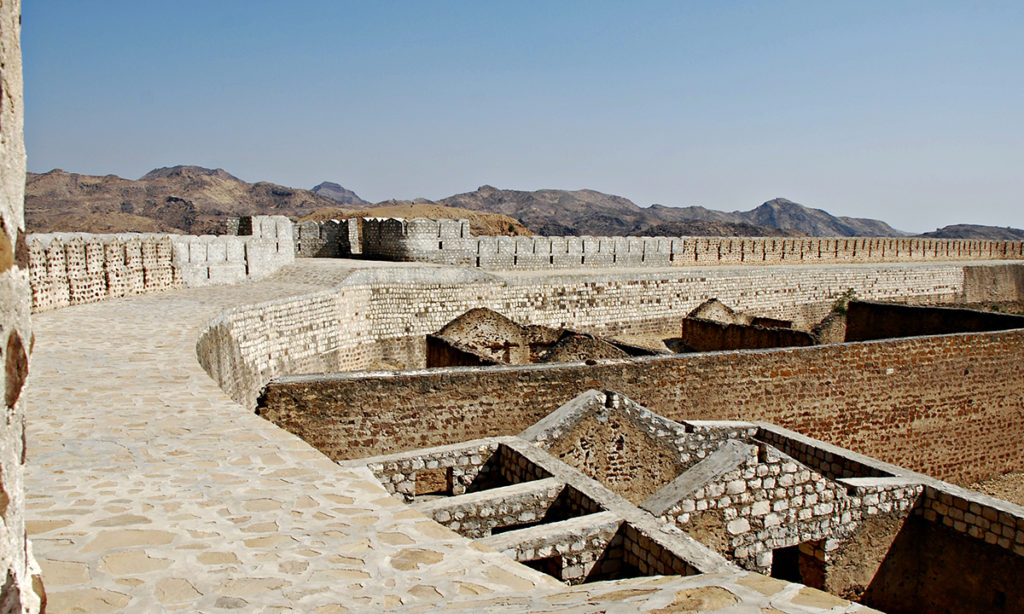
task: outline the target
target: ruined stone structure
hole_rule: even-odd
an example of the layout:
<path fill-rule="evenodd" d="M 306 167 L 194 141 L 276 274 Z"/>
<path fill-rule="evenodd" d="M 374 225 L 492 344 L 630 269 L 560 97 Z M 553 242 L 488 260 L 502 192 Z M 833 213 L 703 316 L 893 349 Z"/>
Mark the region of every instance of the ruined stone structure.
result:
<path fill-rule="evenodd" d="M 466 312 L 435 333 L 426 336 L 426 367 L 436 367 L 544 363 L 619 358 L 667 353 L 599 337 L 586 333 L 537 325 L 522 326 L 501 314 L 487 308 L 477 308 Z"/>
<path fill-rule="evenodd" d="M 100 447 L 95 468 L 127 466 L 116 480 L 99 470 L 93 489 L 118 497 L 120 513 L 68 514 L 83 477 L 54 473 L 54 493 L 33 493 L 46 570 L 58 577 L 57 604 L 88 594 L 122 604 L 193 604 L 197 609 L 261 603 L 307 608 L 343 599 L 355 611 L 398 609 L 416 603 L 530 611 L 556 593 L 567 603 L 629 603 L 646 612 L 691 599 L 709 611 L 739 603 L 796 612 L 855 606 L 743 570 L 762 570 L 900 611 L 909 595 L 926 603 L 969 601 L 985 611 L 1013 611 L 1020 601 L 1008 570 L 1020 565 L 1016 529 L 1020 509 L 837 448 L 843 446 L 959 483 L 1021 467 L 1018 449 L 1006 434 L 1019 431 L 1021 330 L 1011 318 L 958 333 L 801 348 L 628 358 L 582 363 L 286 376 L 293 373 L 365 368 L 383 359 L 421 367 L 426 335 L 473 306 L 486 304 L 531 324 L 573 324 L 592 332 L 677 332 L 680 318 L 713 295 L 759 316 L 811 325 L 850 287 L 866 298 L 935 302 L 1016 296 L 1020 267 L 1012 264 L 889 264 L 833 266 L 502 275 L 424 265 L 352 265 L 340 260 L 304 260 L 261 283 L 192 289 L 102 302 L 41 314 L 47 323 L 168 304 L 157 321 L 208 297 L 215 302 L 180 335 L 187 351 L 175 360 L 198 361 L 226 393 L 263 415 L 254 417 L 175 367 L 167 382 L 183 381 L 180 390 L 156 398 L 201 401 L 171 416 L 161 400 L 148 419 L 132 422 L 153 394 L 132 395 L 104 441 L 119 441 L 144 425 L 142 450 L 166 423 L 159 454 L 138 456 Z M 184 506 L 132 492 L 194 457 L 181 469 Z M 619 390 L 644 406 L 604 396 L 577 420 L 553 411 L 594 387 Z M 331 470 L 325 458 L 263 419 L 271 418 L 338 460 L 393 453 L 396 469 L 378 470 L 363 458 Z M 81 465 L 85 449 L 48 443 L 43 469 Z M 52 360 L 47 385 L 60 387 L 75 367 L 67 357 Z M 43 405 L 61 408 L 46 430 L 67 419 L 58 389 Z M 921 540 L 948 545 L 948 555 L 923 557 Z M 465 530 L 479 545 L 442 529 L 410 528 L 414 522 Z M 225 428 L 233 441 L 259 440 L 259 453 L 220 440 Z M 387 489 L 413 499 L 413 510 L 387 502 Z M 959 551 L 981 562 L 968 571 L 956 567 Z M 613 470 L 587 473 L 588 454 Z M 156 465 L 143 476 L 130 471 L 149 456 Z M 868 560 L 877 563 L 876 582 L 864 581 Z M 237 292 L 246 299 L 232 304 L 218 298 Z M 890 557 L 871 549 L 879 542 L 889 544 Z M 915 318 L 940 328 L 941 317 Z M 91 404 L 78 402 L 73 411 L 86 414 Z M 130 536 L 148 545 L 118 545 Z M 120 529 L 109 522 L 148 523 Z M 904 571 L 925 558 L 915 576 Z M 54 458 L 66 449 L 75 461 Z"/>
<path fill-rule="evenodd" d="M 928 261 L 1024 260 L 1024 242 L 875 238 L 829 238 L 641 237 L 628 237 L 472 236 L 468 220 L 448 220 L 380 218 L 303 223 L 296 240 L 301 256 L 342 257 L 358 254 L 374 259 L 460 265 L 496 270 L 598 267 L 661 267 L 672 266 L 812 264 Z"/>
<path fill-rule="evenodd" d="M 4 366 L 0 379 L 5 420 L 0 421 L 0 583 L 0 611 L 7 613 L 38 612 L 45 601 L 43 583 L 26 534 L 24 479 L 26 456 L 25 420 L 27 414 L 25 388 L 29 375 L 29 359 L 34 343 L 30 314 L 31 304 L 28 252 L 26 247 L 24 218 L 25 153 L 23 143 L 23 110 L 21 58 L 19 45 L 20 29 L 20 2 L 16 0 L 0 0 L 0 144 L 0 353 Z"/>
<path fill-rule="evenodd" d="M 661 338 L 678 336 L 680 318 L 704 301 L 716 297 L 738 309 L 811 326 L 829 312 L 836 297 L 853 287 L 864 300 L 899 300 L 911 303 L 942 303 L 960 301 L 1015 300 L 1020 266 L 945 264 L 911 265 L 879 264 L 818 267 L 726 268 L 660 270 L 634 274 L 605 271 L 586 275 L 562 273 L 534 276 L 488 274 L 467 268 L 403 267 L 360 269 L 325 291 L 231 310 L 216 317 L 200 338 L 198 354 L 203 365 L 231 396 L 248 407 L 254 407 L 259 390 L 273 377 L 290 373 L 366 370 L 382 363 L 408 368 L 424 367 L 425 337 L 471 308 L 488 307 L 520 322 L 560 328 L 570 327 L 600 335 L 655 335 Z"/>
<path fill-rule="evenodd" d="M 711 351 L 745 349 L 761 349 L 779 347 L 797 347 L 814 345 L 820 342 L 818 336 L 810 332 L 792 329 L 792 321 L 761 317 L 736 311 L 716 299 L 711 299 L 690 312 L 682 321 L 680 337 L 672 341 L 675 351 Z M 814 329 L 821 327 L 820 322 Z"/>
<path fill-rule="evenodd" d="M 766 423 L 665 420 L 617 394 L 586 391 L 517 436 L 492 438 L 342 463 L 368 467 L 388 490 L 446 526 L 571 584 L 638 575 L 712 573 L 731 563 L 868 602 L 887 611 L 987 611 L 1021 608 L 1024 592 L 997 565 L 1021 568 L 1024 510 Z M 926 545 L 940 559 L 961 540 L 973 536 L 986 555 L 961 568 L 970 578 L 928 578 L 926 570 L 905 551 L 909 534 L 930 533 L 935 540 Z M 630 443 L 617 449 L 623 463 L 611 472 L 597 463 L 558 450 L 600 447 L 624 438 Z M 676 469 L 653 482 L 654 492 L 638 495 L 637 482 L 650 467 L 649 456 L 672 454 Z M 991 578 L 985 591 L 969 585 L 982 576 Z"/>

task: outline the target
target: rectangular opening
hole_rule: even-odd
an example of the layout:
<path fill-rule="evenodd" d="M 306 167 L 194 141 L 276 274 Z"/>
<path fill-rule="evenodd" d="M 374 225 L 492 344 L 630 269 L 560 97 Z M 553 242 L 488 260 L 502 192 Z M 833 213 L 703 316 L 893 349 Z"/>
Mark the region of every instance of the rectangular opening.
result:
<path fill-rule="evenodd" d="M 524 561 L 520 561 L 526 566 L 556 578 L 562 581 L 562 574 L 563 564 L 561 556 L 556 555 L 548 557 Z"/>
<path fill-rule="evenodd" d="M 771 577 L 787 581 L 800 583 L 813 588 L 824 589 L 824 563 L 815 555 L 819 551 L 823 552 L 823 543 L 819 541 L 811 541 L 792 546 L 775 549 L 772 553 Z"/>

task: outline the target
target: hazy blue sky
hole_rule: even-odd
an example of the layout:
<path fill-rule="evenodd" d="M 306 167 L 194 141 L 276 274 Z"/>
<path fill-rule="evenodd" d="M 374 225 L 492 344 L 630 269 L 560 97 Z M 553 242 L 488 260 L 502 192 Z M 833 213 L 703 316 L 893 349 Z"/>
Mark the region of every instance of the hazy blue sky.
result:
<path fill-rule="evenodd" d="M 247 181 L 266 180 L 306 189 L 324 180 L 337 181 L 369 200 L 418 197 L 435 199 L 488 184 L 513 189 L 589 188 L 625 196 L 643 206 L 655 203 L 746 210 L 778 195 L 840 215 L 881 218 L 902 229 L 919 231 L 959 222 L 1024 227 L 1024 2 L 601 2 L 195 1 L 27 0 L 22 8 L 28 168 L 138 177 L 154 167 L 184 164 L 221 167 Z"/>

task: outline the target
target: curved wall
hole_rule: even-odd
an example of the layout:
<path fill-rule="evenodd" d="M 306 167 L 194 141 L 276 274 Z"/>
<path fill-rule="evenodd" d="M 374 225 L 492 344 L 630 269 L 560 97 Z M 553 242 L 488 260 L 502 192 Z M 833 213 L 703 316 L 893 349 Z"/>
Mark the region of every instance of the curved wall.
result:
<path fill-rule="evenodd" d="M 400 368 L 423 367 L 426 336 L 473 307 L 489 307 L 521 323 L 573 328 L 613 336 L 618 334 L 678 336 L 680 319 L 701 302 L 715 297 L 743 311 L 810 324 L 825 316 L 837 296 L 852 287 L 860 298 L 872 300 L 897 299 L 912 303 L 957 301 L 966 297 L 970 265 L 879 265 L 751 268 L 737 267 L 625 274 L 609 271 L 586 275 L 489 275 L 471 269 L 413 268 L 374 268 L 358 270 L 333 290 L 232 310 L 212 320 L 196 346 L 201 364 L 228 394 L 246 407 L 253 408 L 263 386 L 276 376 L 298 373 L 365 370 L 387 365 Z"/>

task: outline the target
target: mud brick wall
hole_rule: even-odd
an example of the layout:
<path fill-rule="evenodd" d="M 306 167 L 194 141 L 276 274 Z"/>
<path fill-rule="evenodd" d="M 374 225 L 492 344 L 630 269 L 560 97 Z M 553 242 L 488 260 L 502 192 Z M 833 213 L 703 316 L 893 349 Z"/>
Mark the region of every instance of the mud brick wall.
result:
<path fill-rule="evenodd" d="M 514 367 L 456 368 L 386 374 L 340 374 L 284 377 L 268 384 L 261 408 L 263 415 L 335 458 L 350 458 L 422 446 L 424 433 L 432 433 L 436 444 L 516 433 L 589 388 L 613 389 L 669 419 L 763 420 L 889 462 L 949 481 L 968 483 L 1005 472 L 1024 470 L 1018 435 L 1024 428 L 1024 330 L 992 333 L 976 333 L 776 350 L 743 351 L 620 360 L 589 366 L 577 363 Z"/>
<path fill-rule="evenodd" d="M 768 328 L 736 324 L 727 324 L 696 318 L 686 318 L 682 320 L 681 333 L 681 343 L 687 347 L 697 351 L 713 351 L 733 349 L 758 349 L 778 347 L 797 347 L 814 345 L 816 341 L 812 335 L 804 331 L 781 328 Z"/>
<path fill-rule="evenodd" d="M 845 340 L 854 341 L 911 336 L 948 334 L 959 332 L 976 332 L 1024 328 L 1024 316 L 941 307 L 911 307 L 900 305 L 875 303 L 867 304 L 857 301 L 848 303 L 847 312 Z"/>
<path fill-rule="evenodd" d="M 0 102 L 0 198 L 0 359 L 4 366 L 0 374 L 0 389 L 3 393 L 4 420 L 0 421 L 0 561 L 0 612 L 39 612 L 45 604 L 45 594 L 38 566 L 32 556 L 25 528 L 24 503 L 24 468 L 26 460 L 25 424 L 27 408 L 23 392 L 29 373 L 29 358 L 34 340 L 30 317 L 31 299 L 29 261 L 24 222 L 24 194 L 26 162 L 23 140 L 23 107 L 20 41 L 20 0 L 0 0 Z"/>
<path fill-rule="evenodd" d="M 552 268 L 668 266 L 738 264 L 749 265 L 878 262 L 999 260 L 1024 260 L 1024 242 L 889 238 L 805 238 L 801 239 L 710 237 L 553 237 L 545 236 L 513 237 L 495 236 L 475 237 L 470 234 L 468 220 L 388 219 L 363 219 L 363 253 L 368 256 L 391 260 L 474 266 L 493 270 Z"/>

